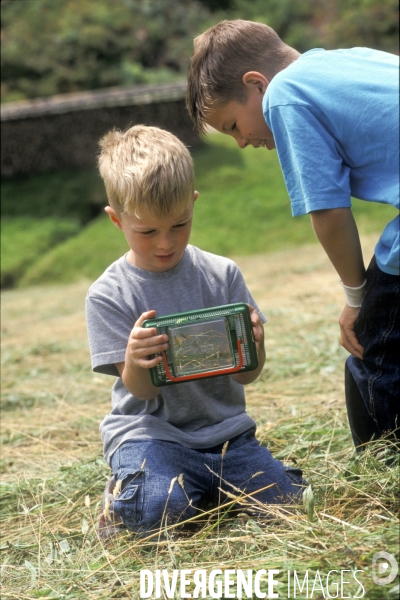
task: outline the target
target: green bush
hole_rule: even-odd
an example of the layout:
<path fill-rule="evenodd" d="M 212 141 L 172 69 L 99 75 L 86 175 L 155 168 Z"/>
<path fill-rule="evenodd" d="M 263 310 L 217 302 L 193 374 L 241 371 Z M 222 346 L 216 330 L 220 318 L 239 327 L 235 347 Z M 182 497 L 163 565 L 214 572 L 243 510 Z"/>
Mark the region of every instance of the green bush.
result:
<path fill-rule="evenodd" d="M 314 236 L 307 217 L 298 219 L 294 224 L 291 215 L 290 203 L 279 164 L 276 152 L 249 147 L 244 151 L 239 149 L 233 139 L 219 134 L 212 134 L 207 139 L 207 145 L 194 151 L 195 173 L 196 185 L 200 195 L 196 203 L 193 232 L 191 242 L 211 252 L 224 254 L 229 256 L 260 253 L 295 245 L 314 241 Z"/>
<path fill-rule="evenodd" d="M 2 217 L 33 217 L 37 219 L 49 217 L 75 219 L 84 224 L 91 220 L 106 205 L 107 201 L 102 181 L 96 169 L 80 170 L 67 169 L 49 173 L 44 173 L 24 177 L 20 176 L 2 181 L 2 198 L 1 209 Z"/>
<path fill-rule="evenodd" d="M 128 250 L 124 237 L 119 230 L 111 224 L 107 216 L 102 216 L 94 220 L 88 225 L 76 236 L 68 240 L 49 251 L 29 268 L 19 282 L 20 287 L 42 283 L 67 283 L 83 278 L 93 279 L 100 275 L 107 266 Z"/>
<path fill-rule="evenodd" d="M 2 224 L 1 249 L 2 268 L 1 273 L 1 287 L 12 287 L 18 280 L 29 266 L 42 257 L 51 248 L 77 233 L 79 229 L 79 222 L 72 220 L 40 219 L 25 218 L 4 218 Z"/>

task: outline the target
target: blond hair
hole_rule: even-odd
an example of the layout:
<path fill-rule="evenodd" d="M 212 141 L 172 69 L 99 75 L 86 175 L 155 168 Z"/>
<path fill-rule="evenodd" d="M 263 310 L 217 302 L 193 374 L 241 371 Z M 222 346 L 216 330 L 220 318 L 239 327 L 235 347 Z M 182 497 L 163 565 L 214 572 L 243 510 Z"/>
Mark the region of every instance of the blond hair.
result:
<path fill-rule="evenodd" d="M 136 125 L 124 132 L 115 129 L 106 134 L 100 141 L 101 150 L 98 159 L 99 172 L 104 182 L 109 203 L 119 214 L 123 214 L 140 216 L 141 208 L 145 207 L 152 216 L 159 218 L 182 211 L 192 206 L 194 189 L 194 175 L 193 162 L 189 151 L 179 139 L 168 131 L 155 127 Z"/>
<path fill-rule="evenodd" d="M 194 39 L 194 50 L 189 65 L 186 107 L 200 135 L 205 133 L 208 111 L 214 103 L 223 105 L 233 101 L 243 104 L 247 101 L 247 92 L 242 80 L 244 74 L 250 71 L 258 71 L 270 79 L 277 73 L 293 61 L 293 49 L 284 43 L 273 29 L 263 23 L 239 20 L 223 20 Z"/>

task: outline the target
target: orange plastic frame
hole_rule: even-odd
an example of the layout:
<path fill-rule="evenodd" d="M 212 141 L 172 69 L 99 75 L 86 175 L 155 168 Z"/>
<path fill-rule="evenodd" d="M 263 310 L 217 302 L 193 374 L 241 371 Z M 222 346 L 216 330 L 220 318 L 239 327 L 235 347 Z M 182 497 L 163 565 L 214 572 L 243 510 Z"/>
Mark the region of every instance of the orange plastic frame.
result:
<path fill-rule="evenodd" d="M 171 381 L 178 382 L 195 379 L 210 377 L 225 374 L 231 374 L 237 372 L 242 369 L 243 363 L 243 357 L 242 348 L 243 340 L 238 339 L 238 345 L 239 363 L 237 366 L 225 369 L 218 370 L 214 372 L 208 372 L 178 377 L 173 376 L 170 372 L 167 359 L 166 352 L 163 352 L 163 360 L 166 373 L 168 377 Z"/>

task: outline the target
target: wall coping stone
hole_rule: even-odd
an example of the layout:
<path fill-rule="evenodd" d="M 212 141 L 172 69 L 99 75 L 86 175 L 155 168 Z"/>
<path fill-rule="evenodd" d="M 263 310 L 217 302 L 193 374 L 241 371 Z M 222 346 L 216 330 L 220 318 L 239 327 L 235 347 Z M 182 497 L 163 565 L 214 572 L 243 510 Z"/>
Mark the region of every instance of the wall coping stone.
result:
<path fill-rule="evenodd" d="M 51 96 L 47 98 L 41 98 L 4 103 L 0 105 L 1 121 L 10 121 L 52 114 L 59 114 L 108 107 L 136 105 L 156 103 L 183 99 L 186 95 L 187 83 L 184 79 L 183 81 L 159 85 L 152 85 L 134 86 L 123 88 L 119 87 Z"/>

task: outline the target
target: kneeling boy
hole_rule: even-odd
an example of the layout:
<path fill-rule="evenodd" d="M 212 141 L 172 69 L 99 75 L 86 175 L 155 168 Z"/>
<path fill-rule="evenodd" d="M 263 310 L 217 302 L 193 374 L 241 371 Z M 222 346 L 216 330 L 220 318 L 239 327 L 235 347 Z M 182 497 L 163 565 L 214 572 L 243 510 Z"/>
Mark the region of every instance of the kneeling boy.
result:
<path fill-rule="evenodd" d="M 109 201 L 106 211 L 114 225 L 123 232 L 130 250 L 110 266 L 89 289 L 86 304 L 88 331 L 93 370 L 117 377 L 112 392 L 112 410 L 104 419 L 100 428 L 104 445 L 104 455 L 114 474 L 105 491 L 105 509 L 101 520 L 102 532 L 113 531 L 117 522 L 138 534 L 161 526 L 163 521 L 172 524 L 194 516 L 204 500 L 216 503 L 227 498 L 218 488 L 238 495 L 240 489 L 262 503 L 278 503 L 288 501 L 300 492 L 303 482 L 300 470 L 284 467 L 255 438 L 256 422 L 246 413 L 244 386 L 257 378 L 265 363 L 263 317 L 244 282 L 243 276 L 234 262 L 188 245 L 195 201 L 193 164 L 189 151 L 174 135 L 161 129 L 138 125 L 124 132 L 113 130 L 102 139 L 99 166 Z M 144 319 L 185 311 L 207 308 L 237 302 L 249 303 L 259 362 L 257 370 L 187 382 L 160 388 L 153 387 L 148 371 L 162 360 L 160 356 L 153 357 L 167 348 L 167 336 L 158 334 L 155 328 L 142 328 Z"/>

